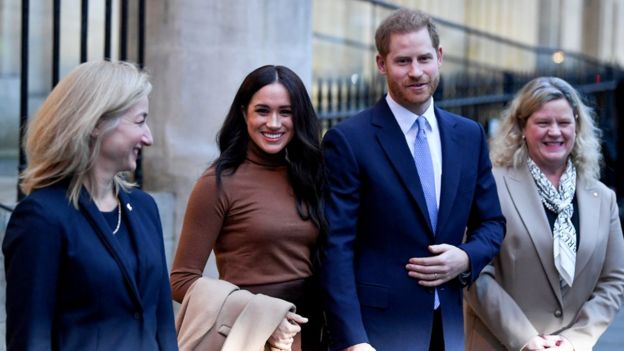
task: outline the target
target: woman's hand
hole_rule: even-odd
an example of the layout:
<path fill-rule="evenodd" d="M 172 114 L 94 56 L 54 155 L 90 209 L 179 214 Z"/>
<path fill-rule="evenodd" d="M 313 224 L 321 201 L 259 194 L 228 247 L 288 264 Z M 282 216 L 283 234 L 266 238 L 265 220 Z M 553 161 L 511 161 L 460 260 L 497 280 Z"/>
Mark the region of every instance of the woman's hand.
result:
<path fill-rule="evenodd" d="M 521 351 L 531 351 L 542 350 L 555 347 L 557 346 L 557 341 L 558 339 L 553 336 L 547 335 L 545 336 L 539 335 L 532 338 L 525 346 Z"/>
<path fill-rule="evenodd" d="M 533 338 L 526 344 L 522 351 L 529 351 L 551 349 L 555 350 L 568 351 L 574 351 L 574 348 L 570 342 L 565 338 L 559 335 L 541 335 Z"/>
<path fill-rule="evenodd" d="M 547 337 L 554 338 L 556 345 L 557 346 L 553 347 L 554 350 L 567 351 L 574 351 L 574 348 L 572 344 L 564 337 L 560 335 L 547 335 L 549 336 L 544 336 Z"/>
<path fill-rule="evenodd" d="M 291 350 L 291 348 L 295 335 L 301 331 L 300 323 L 301 324 L 307 323 L 308 319 L 292 312 L 288 312 L 277 328 L 269 338 L 268 342 L 272 349 L 281 350 Z"/>

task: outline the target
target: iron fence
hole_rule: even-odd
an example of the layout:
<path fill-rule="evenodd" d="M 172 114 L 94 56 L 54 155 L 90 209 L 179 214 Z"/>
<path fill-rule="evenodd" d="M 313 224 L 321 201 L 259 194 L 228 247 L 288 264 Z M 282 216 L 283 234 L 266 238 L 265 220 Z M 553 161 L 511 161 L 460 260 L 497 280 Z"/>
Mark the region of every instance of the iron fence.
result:
<path fill-rule="evenodd" d="M 471 118 L 480 122 L 488 133 L 516 91 L 536 75 L 506 73 L 499 76 L 494 75 L 462 74 L 454 76 L 443 76 L 434 98 L 438 106 L 455 113 Z M 598 126 L 602 133 L 602 148 L 604 160 L 603 182 L 617 190 L 619 198 L 624 198 L 624 162 L 618 162 L 624 155 L 624 138 L 617 137 L 624 135 L 624 123 L 618 122 L 624 119 L 624 73 L 615 70 L 605 81 L 601 76 L 593 76 L 594 81 L 583 81 L 564 75 L 560 77 L 571 82 L 583 96 L 587 104 L 595 110 Z M 372 105 L 386 93 L 383 81 L 365 82 L 366 81 L 352 82 L 348 76 L 343 78 L 318 79 L 314 82 L 312 92 L 314 103 L 318 113 L 323 130 L 327 130 L 343 120 Z M 541 75 L 553 75 L 543 71 Z"/>
<path fill-rule="evenodd" d="M 80 0 L 80 15 L 77 19 L 80 23 L 79 50 L 79 63 L 85 62 L 90 59 L 121 60 L 127 60 L 131 59 L 140 67 L 144 67 L 145 49 L 145 22 L 146 0 L 103 0 L 104 10 L 102 14 L 104 26 L 102 39 L 100 44 L 103 48 L 101 57 L 89 57 L 88 43 L 93 43 L 93 38 L 89 39 L 90 35 L 93 35 L 94 29 L 89 27 L 89 7 L 97 3 L 92 0 Z M 18 171 L 20 173 L 26 168 L 27 160 L 22 146 L 29 114 L 33 111 L 29 111 L 29 69 L 32 63 L 29 52 L 30 38 L 30 16 L 32 11 L 29 0 L 21 0 L 21 43 L 20 94 L 19 143 L 20 147 Z M 53 0 L 51 11 L 51 74 L 50 81 L 52 89 L 60 80 L 61 59 L 61 18 L 62 0 Z M 136 182 L 141 186 L 143 177 L 140 154 L 134 176 Z M 119 45 L 116 56 L 112 52 L 112 44 L 114 34 Z M 119 28 L 113 28 L 113 8 L 119 8 L 116 17 Z M 136 23 L 135 35 L 131 35 L 130 22 Z M 132 46 L 136 48 L 136 52 L 132 57 L 128 49 Z M 18 201 L 24 195 L 18 187 Z M 130 10 L 130 5 L 134 6 L 134 12 Z"/>

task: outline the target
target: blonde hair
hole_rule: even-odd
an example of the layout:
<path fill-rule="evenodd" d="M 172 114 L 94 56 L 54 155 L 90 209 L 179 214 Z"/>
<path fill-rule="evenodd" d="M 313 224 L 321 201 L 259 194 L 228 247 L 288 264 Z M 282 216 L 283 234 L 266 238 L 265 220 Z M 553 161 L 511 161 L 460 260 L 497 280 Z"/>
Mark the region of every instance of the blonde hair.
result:
<path fill-rule="evenodd" d="M 602 160 L 599 129 L 594 124 L 594 114 L 591 108 L 585 105 L 576 90 L 568 83 L 560 78 L 552 77 L 539 77 L 528 82 L 516 95 L 510 105 L 503 113 L 501 123 L 496 134 L 490 142 L 490 156 L 494 166 L 511 167 L 518 168 L 526 163 L 528 156 L 528 150 L 523 138 L 523 130 L 529 117 L 546 103 L 563 98 L 567 100 L 571 107 L 575 118 L 576 132 L 576 138 L 571 154 L 571 159 L 577 169 L 577 174 L 588 180 L 592 179 L 597 180 L 600 176 L 600 165 Z"/>
<path fill-rule="evenodd" d="M 28 161 L 28 165 L 21 175 L 21 189 L 26 195 L 37 189 L 49 186 L 63 180 L 70 180 L 67 197 L 77 209 L 80 191 L 83 184 L 89 184 L 87 190 L 90 194 L 94 194 L 93 181 L 84 182 L 91 176 L 90 172 L 99 153 L 101 142 L 100 136 L 117 125 L 120 116 L 140 100 L 148 95 L 152 88 L 147 75 L 132 64 L 125 62 L 94 61 L 81 64 L 74 69 L 56 85 L 28 125 L 24 147 Z M 114 192 L 133 186 L 133 184 L 125 180 L 120 173 L 113 178 Z M 102 129 L 103 133 L 92 133 L 97 126 Z"/>

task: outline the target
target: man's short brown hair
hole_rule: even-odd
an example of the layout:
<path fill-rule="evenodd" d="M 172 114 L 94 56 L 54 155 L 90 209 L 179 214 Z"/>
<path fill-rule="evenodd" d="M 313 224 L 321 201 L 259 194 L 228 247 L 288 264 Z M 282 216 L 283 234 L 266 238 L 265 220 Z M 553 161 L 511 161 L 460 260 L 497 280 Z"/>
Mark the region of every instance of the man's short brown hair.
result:
<path fill-rule="evenodd" d="M 401 34 L 415 32 L 425 27 L 427 28 L 433 47 L 437 50 L 439 47 L 439 38 L 436 26 L 431 17 L 419 10 L 412 10 L 403 8 L 394 12 L 381 22 L 375 33 L 375 42 L 379 54 L 384 57 L 389 53 L 390 39 L 391 35 L 397 33 Z"/>

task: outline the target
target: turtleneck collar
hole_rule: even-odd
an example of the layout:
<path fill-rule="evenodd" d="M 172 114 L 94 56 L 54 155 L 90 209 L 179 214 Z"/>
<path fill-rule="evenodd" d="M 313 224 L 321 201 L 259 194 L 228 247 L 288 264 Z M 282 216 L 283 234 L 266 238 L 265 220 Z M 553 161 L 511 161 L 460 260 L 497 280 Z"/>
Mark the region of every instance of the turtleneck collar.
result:
<path fill-rule="evenodd" d="M 248 145 L 248 149 L 246 158 L 253 163 L 264 166 L 275 167 L 286 166 L 288 163 L 286 159 L 286 154 L 285 149 L 277 154 L 269 154 L 265 152 L 256 145 L 253 141 L 249 140 Z"/>

